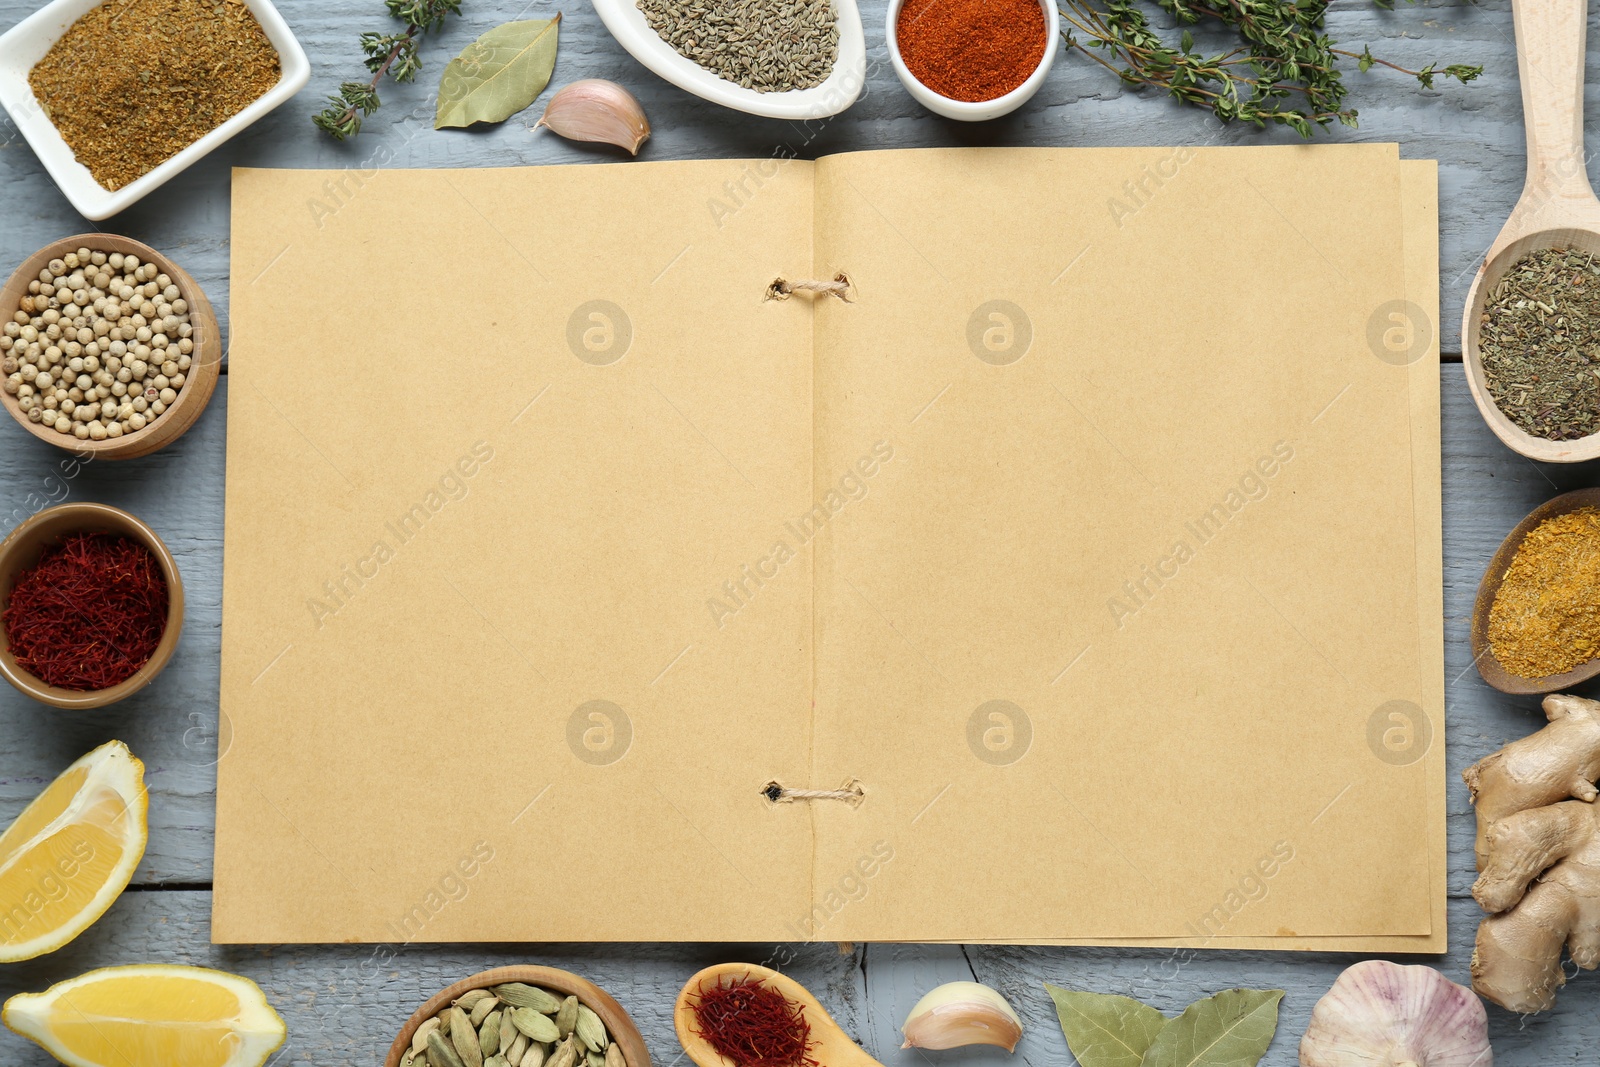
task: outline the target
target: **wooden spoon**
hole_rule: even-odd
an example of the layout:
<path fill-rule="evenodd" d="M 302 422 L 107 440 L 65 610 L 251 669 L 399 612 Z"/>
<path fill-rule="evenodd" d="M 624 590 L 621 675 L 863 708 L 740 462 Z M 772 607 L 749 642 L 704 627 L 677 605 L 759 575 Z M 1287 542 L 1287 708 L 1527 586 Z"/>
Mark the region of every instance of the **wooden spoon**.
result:
<path fill-rule="evenodd" d="M 1494 688 L 1511 695 L 1541 695 L 1567 691 L 1600 675 L 1600 657 L 1562 674 L 1541 678 L 1524 678 L 1507 672 L 1494 656 L 1488 637 L 1489 616 L 1507 570 L 1528 534 L 1549 519 L 1588 507 L 1600 508 L 1600 488 L 1588 488 L 1567 493 L 1546 502 L 1526 517 L 1506 538 L 1488 566 L 1480 585 L 1471 622 L 1470 642 L 1475 662 L 1482 677 Z"/>
<path fill-rule="evenodd" d="M 700 1067 L 736 1067 L 735 1063 L 719 1055 L 699 1033 L 693 1005 L 701 990 L 719 985 L 729 985 L 744 979 L 758 981 L 781 993 L 791 1001 L 802 1006 L 814 1043 L 813 1056 L 820 1067 L 883 1067 L 849 1038 L 815 997 L 798 983 L 778 972 L 758 965 L 734 963 L 709 967 L 692 976 L 677 996 L 674 1013 L 674 1021 L 679 1041 L 690 1058 Z"/>
<path fill-rule="evenodd" d="M 1520 429 L 1496 407 L 1487 389 L 1478 346 L 1481 320 L 1487 297 L 1513 265 L 1525 255 L 1542 249 L 1567 248 L 1600 256 L 1600 205 L 1585 173 L 1583 103 L 1587 0 L 1512 0 L 1527 139 L 1527 176 L 1524 190 L 1507 223 L 1488 252 L 1467 299 L 1462 332 L 1464 364 L 1471 392 L 1489 426 L 1506 445 L 1526 457 L 1546 462 L 1580 462 L 1600 457 L 1600 433 L 1566 443 L 1535 437 Z"/>

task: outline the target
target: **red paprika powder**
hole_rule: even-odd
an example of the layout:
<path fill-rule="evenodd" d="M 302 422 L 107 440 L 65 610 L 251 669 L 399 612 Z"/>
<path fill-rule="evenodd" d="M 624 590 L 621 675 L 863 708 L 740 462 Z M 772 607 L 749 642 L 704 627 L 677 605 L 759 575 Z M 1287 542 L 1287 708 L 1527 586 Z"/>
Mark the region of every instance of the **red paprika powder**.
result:
<path fill-rule="evenodd" d="M 989 101 L 1017 89 L 1041 64 L 1046 48 L 1048 32 L 1044 12 L 1037 0 L 906 0 L 895 23 L 899 52 L 908 70 L 927 88 L 950 99 L 971 102 Z"/>

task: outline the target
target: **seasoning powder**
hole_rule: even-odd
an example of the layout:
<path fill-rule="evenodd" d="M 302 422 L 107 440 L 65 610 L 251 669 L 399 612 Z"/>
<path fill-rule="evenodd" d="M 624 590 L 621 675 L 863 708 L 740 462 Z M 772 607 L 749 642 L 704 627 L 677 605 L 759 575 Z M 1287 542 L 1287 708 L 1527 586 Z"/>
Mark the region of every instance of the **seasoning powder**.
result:
<path fill-rule="evenodd" d="M 901 59 L 916 79 L 935 93 L 957 101 L 978 102 L 995 99 L 1020 87 L 1043 61 L 1048 35 L 1044 12 L 1037 0 L 906 0 L 895 25 Z"/>
<path fill-rule="evenodd" d="M 1495 405 L 1522 430 L 1536 437 L 1559 441 L 1579 439 L 1600 431 L 1600 267 L 1589 254 L 1564 250 L 1541 250 L 1520 259 L 1491 291 L 1480 324 L 1478 347 L 1486 385 Z"/>
<path fill-rule="evenodd" d="M 74 153 L 103 187 L 113 191 L 131 183 L 226 121 L 271 89 L 281 78 L 280 58 L 252 13 L 238 0 L 108 0 L 79 19 L 30 72 L 29 82 L 43 109 Z"/>
<path fill-rule="evenodd" d="M 653 30 L 679 53 L 727 81 L 763 93 L 814 88 L 827 80 L 835 66 L 839 36 L 837 16 L 830 0 L 637 0 L 637 6 Z"/>
<path fill-rule="evenodd" d="M 1493 656 L 1507 672 L 1522 678 L 1544 678 L 1570 671 L 1600 655 L 1600 510 L 1588 507 L 1546 520 L 1527 535 L 1515 554 L 1490 610 L 1488 636 Z"/>

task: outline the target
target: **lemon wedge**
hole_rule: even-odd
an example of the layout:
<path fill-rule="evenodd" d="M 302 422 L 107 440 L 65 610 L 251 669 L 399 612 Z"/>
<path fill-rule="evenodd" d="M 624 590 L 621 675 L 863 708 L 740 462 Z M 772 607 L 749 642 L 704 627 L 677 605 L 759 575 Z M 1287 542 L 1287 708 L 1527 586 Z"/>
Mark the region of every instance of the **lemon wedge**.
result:
<path fill-rule="evenodd" d="M 106 911 L 127 886 L 147 844 L 147 795 L 143 782 L 143 765 L 122 742 L 112 741 L 78 760 L 41 793 L 0 837 L 0 964 L 26 960 L 61 948 L 88 928 Z"/>
<path fill-rule="evenodd" d="M 69 1067 L 260 1067 L 284 1042 L 287 1027 L 256 984 L 248 979 L 208 969 L 183 966 L 148 965 L 104 968 L 55 985 L 42 994 L 20 994 L 7 1001 L 0 1017 L 8 1028 L 32 1040 Z"/>

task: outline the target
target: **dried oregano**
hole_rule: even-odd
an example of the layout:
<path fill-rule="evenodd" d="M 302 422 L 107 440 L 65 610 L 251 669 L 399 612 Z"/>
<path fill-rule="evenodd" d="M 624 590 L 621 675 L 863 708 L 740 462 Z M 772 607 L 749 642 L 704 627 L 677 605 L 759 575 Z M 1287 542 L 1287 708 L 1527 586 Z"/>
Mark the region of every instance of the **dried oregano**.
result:
<path fill-rule="evenodd" d="M 1540 250 L 1518 260 L 1490 292 L 1480 322 L 1478 351 L 1487 389 L 1499 409 L 1526 433 L 1550 440 L 1575 440 L 1600 432 L 1600 267 L 1589 253 L 1564 250 Z"/>
<path fill-rule="evenodd" d="M 1438 75 L 1469 83 L 1482 73 L 1482 66 L 1430 64 L 1420 70 L 1410 70 L 1373 56 L 1367 47 L 1359 53 L 1337 48 L 1323 30 L 1329 0 L 1217 0 L 1212 4 L 1182 0 L 1059 0 L 1066 43 L 1131 84 L 1153 86 L 1180 100 L 1208 108 L 1224 123 L 1237 119 L 1263 127 L 1270 123 L 1288 126 L 1309 139 L 1315 128 L 1337 121 L 1351 127 L 1357 126 L 1357 110 L 1343 106 L 1347 91 L 1342 79 L 1340 59 L 1354 59 L 1362 72 L 1378 64 L 1415 78 L 1423 88 L 1432 88 Z M 1153 3 L 1183 27 L 1207 23 L 1236 31 L 1243 41 L 1237 48 L 1207 56 L 1197 52 L 1191 31 L 1183 28 L 1177 47 L 1171 47 L 1148 21 L 1146 3 Z M 1378 7 L 1392 8 L 1392 0 L 1373 0 Z"/>

